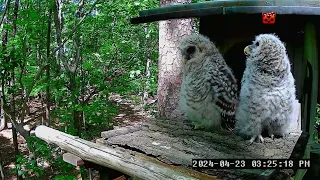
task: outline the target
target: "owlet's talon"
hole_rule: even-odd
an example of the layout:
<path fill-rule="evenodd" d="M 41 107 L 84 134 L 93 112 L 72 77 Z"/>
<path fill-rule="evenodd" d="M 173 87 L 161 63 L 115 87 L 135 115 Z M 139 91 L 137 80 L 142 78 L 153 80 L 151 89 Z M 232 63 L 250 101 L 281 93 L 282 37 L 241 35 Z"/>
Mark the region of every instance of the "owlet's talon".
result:
<path fill-rule="evenodd" d="M 192 123 L 194 127 L 195 130 L 201 129 L 201 125 L 197 123 Z"/>
<path fill-rule="evenodd" d="M 258 138 L 262 144 L 263 142 L 264 144 L 264 138 L 260 135 L 259 134 Z"/>
<path fill-rule="evenodd" d="M 270 136 L 273 141 L 274 139 L 274 135 L 272 133 Z"/>
<path fill-rule="evenodd" d="M 251 137 L 251 139 L 249 141 L 250 145 L 251 144 L 255 141 L 256 137 L 257 136 L 255 136 Z"/>

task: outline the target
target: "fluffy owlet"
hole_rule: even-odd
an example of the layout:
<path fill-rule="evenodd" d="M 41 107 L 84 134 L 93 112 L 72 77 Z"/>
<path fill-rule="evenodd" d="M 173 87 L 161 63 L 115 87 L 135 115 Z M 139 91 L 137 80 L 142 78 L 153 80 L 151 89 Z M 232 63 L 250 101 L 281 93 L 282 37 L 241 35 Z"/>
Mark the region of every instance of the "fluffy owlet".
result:
<path fill-rule="evenodd" d="M 196 34 L 192 34 L 182 40 L 179 48 L 183 58 L 183 77 L 181 87 L 179 104 L 181 108 L 185 113 L 187 119 L 193 122 L 196 128 L 210 129 L 215 127 L 219 127 L 222 125 L 227 128 L 230 129 L 234 127 L 235 111 L 238 99 L 237 92 L 238 89 L 236 80 L 231 70 L 227 65 L 219 51 L 213 43 L 205 36 Z"/>
<path fill-rule="evenodd" d="M 278 136 L 283 136 L 288 133 L 289 124 L 293 114 L 295 95 L 295 90 L 294 79 L 291 70 L 290 64 L 285 47 L 278 37 L 272 34 L 262 34 L 257 36 L 251 45 L 247 46 L 244 50 L 247 57 L 246 64 L 246 68 L 243 75 L 240 93 L 240 98 L 236 116 L 236 131 L 241 135 L 250 138 L 250 144 L 257 138 L 262 142 L 264 141 L 261 135 L 263 129 L 266 129 L 271 137 Z"/>

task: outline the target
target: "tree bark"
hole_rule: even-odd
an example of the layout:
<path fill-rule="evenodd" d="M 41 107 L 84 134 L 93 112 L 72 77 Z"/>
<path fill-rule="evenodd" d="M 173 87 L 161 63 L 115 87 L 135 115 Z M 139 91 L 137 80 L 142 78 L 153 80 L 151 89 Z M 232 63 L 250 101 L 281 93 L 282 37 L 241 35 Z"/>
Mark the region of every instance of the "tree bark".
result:
<path fill-rule="evenodd" d="M 62 46 L 62 36 L 63 22 L 62 5 L 62 1 L 60 0 L 52 0 L 55 2 L 53 2 L 54 20 L 55 24 L 56 34 L 57 43 L 58 47 Z M 58 52 L 56 56 L 56 64 L 57 66 L 55 67 L 57 75 L 59 73 L 61 68 L 60 67 L 60 62 L 62 57 L 64 53 L 64 47 L 63 49 L 62 47 L 57 50 Z"/>
<path fill-rule="evenodd" d="M 181 55 L 177 48 L 181 39 L 187 35 L 191 34 L 192 30 L 192 19 L 173 19 L 175 20 L 159 21 L 159 62 L 158 66 L 159 70 L 158 85 L 158 113 L 161 118 L 167 118 L 169 119 L 174 118 L 173 111 L 177 108 L 179 96 L 181 80 L 182 76 L 181 72 Z M 191 3 L 191 0 L 160 0 L 160 6 L 167 6 L 167 5 Z"/>
<path fill-rule="evenodd" d="M 15 38 L 17 31 L 17 23 L 19 4 L 19 0 L 15 0 L 14 9 L 14 14 L 13 18 L 12 29 L 13 39 Z M 12 110 L 11 119 L 13 124 L 16 122 L 16 109 L 15 100 L 16 92 L 14 89 L 13 92 L 11 96 L 11 112 Z M 12 128 L 13 142 L 16 156 L 16 160 L 17 160 L 17 156 L 19 153 L 17 135 L 17 126 L 15 125 L 13 125 Z M 15 73 L 14 69 L 15 69 L 14 67 L 11 73 L 11 82 L 10 84 L 12 88 L 15 86 Z M 16 171 L 18 180 L 22 179 L 22 178 L 18 173 L 18 168 Z M 20 123 L 23 124 L 24 118 L 23 120 L 22 118 Z M 16 59 L 12 59 L 12 58 L 10 59 L 16 61 Z M 13 50 L 15 49 L 14 47 Z"/>
<path fill-rule="evenodd" d="M 11 117 L 12 121 L 16 121 L 16 112 L 15 97 L 16 93 L 14 89 L 11 95 L 10 106 L 11 104 Z M 18 4 L 19 4 L 18 0 L 15 0 L 14 11 L 13 23 L 12 27 L 13 31 L 12 30 L 13 38 L 14 38 L 16 34 L 16 24 L 18 13 Z M 19 151 L 18 148 L 17 135 L 16 128 L 13 124 L 12 128 L 13 142 L 13 143 L 16 155 Z M 14 69 L 16 68 L 13 68 L 11 72 L 11 77 L 10 84 L 11 88 L 14 88 L 15 84 L 15 73 Z M 11 61 L 14 61 L 15 59 L 10 58 Z"/>
<path fill-rule="evenodd" d="M 80 59 L 81 59 L 80 55 L 81 51 L 81 45 L 80 32 L 76 29 L 75 31 L 73 45 L 74 43 L 75 49 L 74 58 L 74 65 L 70 66 L 71 68 L 69 69 L 70 77 L 70 88 L 71 92 L 75 92 L 78 88 L 76 81 L 77 71 L 79 66 L 83 66 L 79 63 L 81 63 Z M 76 110 L 73 110 L 73 121 L 74 127 L 76 131 L 76 135 L 78 135 L 79 137 L 82 128 L 81 124 L 82 120 L 82 112 L 78 110 L 74 109 Z M 82 0 L 79 3 L 78 9 L 76 13 L 76 15 L 77 19 L 75 21 L 74 28 L 77 28 L 77 27 L 78 19 L 82 18 L 84 14 L 83 13 L 84 1 Z M 74 94 L 74 104 L 76 105 L 80 105 L 78 97 L 81 97 L 78 95 Z"/>
<path fill-rule="evenodd" d="M 4 107 L 5 105 L 2 97 L 4 96 L 1 94 L 5 94 L 3 93 L 4 89 L 2 87 L 4 87 L 3 84 L 1 85 L 0 90 L 0 94 L 1 98 L 0 99 L 0 103 L 1 107 L 0 108 L 0 131 L 7 128 L 6 117 L 5 119 Z M 3 83 L 3 81 L 1 82 L 2 84 Z"/>
<path fill-rule="evenodd" d="M 50 99 L 50 88 L 49 84 L 50 74 L 50 63 L 51 59 L 50 52 L 51 29 L 52 15 L 52 7 L 50 7 L 49 11 L 48 20 L 47 41 L 47 61 L 48 65 L 46 67 L 46 101 L 45 118 L 48 127 L 51 123 L 50 120 L 50 104 L 51 106 Z"/>
<path fill-rule="evenodd" d="M 7 114 L 10 112 L 8 110 L 10 109 L 7 104 L 5 90 L 5 84 L 7 84 L 7 80 L 5 78 L 8 74 L 7 70 L 6 69 L 2 72 L 1 73 L 1 113 L 3 113 L 3 120 L 1 120 L 1 123 L 0 130 L 6 129 L 7 127 L 7 123 L 9 119 Z M 2 51 L 3 55 L 7 54 L 8 33 L 8 31 L 7 29 L 3 29 L 2 32 Z M 10 7 L 10 0 L 7 0 L 5 9 L 4 13 L 2 17 L 2 22 L 4 25 L 8 24 L 7 15 L 9 11 Z M 10 59 L 6 58 L 5 57 L 5 61 L 7 61 Z"/>
<path fill-rule="evenodd" d="M 1 180 L 4 180 L 5 178 L 4 174 L 4 170 L 3 166 L 2 155 L 0 151 L 0 170 Z"/>

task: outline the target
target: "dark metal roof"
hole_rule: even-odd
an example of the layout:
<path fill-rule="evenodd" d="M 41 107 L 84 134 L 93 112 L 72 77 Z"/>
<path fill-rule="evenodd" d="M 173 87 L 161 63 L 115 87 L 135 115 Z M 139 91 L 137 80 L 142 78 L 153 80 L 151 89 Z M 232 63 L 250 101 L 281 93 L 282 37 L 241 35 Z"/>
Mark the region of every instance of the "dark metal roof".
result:
<path fill-rule="evenodd" d="M 310 15 L 320 15 L 320 0 L 309 0 L 305 1 L 301 0 L 240 0 L 216 0 L 214 1 L 209 1 L 198 3 L 184 4 L 168 6 L 147 10 L 143 10 L 139 12 L 139 17 L 131 18 L 131 23 L 134 24 L 144 23 L 170 19 L 187 18 L 198 17 L 210 15 L 220 14 L 224 15 L 231 14 L 256 14 L 268 12 L 272 11 L 278 14 Z"/>

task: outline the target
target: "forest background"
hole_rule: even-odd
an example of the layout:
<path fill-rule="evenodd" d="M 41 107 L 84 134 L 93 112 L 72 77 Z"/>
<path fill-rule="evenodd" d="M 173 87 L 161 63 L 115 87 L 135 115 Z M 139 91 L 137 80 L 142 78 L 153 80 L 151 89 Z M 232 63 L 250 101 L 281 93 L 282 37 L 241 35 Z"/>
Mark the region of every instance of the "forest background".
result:
<path fill-rule="evenodd" d="M 63 162 L 61 149 L 50 145 L 34 137 L 31 132 L 38 125 L 43 124 L 73 135 L 93 141 L 100 136 L 100 132 L 115 128 L 122 125 L 126 125 L 133 121 L 140 121 L 147 117 L 142 114 L 157 115 L 158 62 L 159 30 L 158 23 L 131 25 L 130 18 L 137 16 L 140 10 L 158 7 L 163 3 L 167 4 L 176 3 L 188 3 L 192 1 L 148 0 L 107 0 L 2 0 L 0 26 L 1 39 L 0 52 L 0 92 L 1 96 L 0 151 L 0 169 L 6 179 L 74 179 L 80 172 L 85 180 L 86 169 L 77 169 Z"/>

